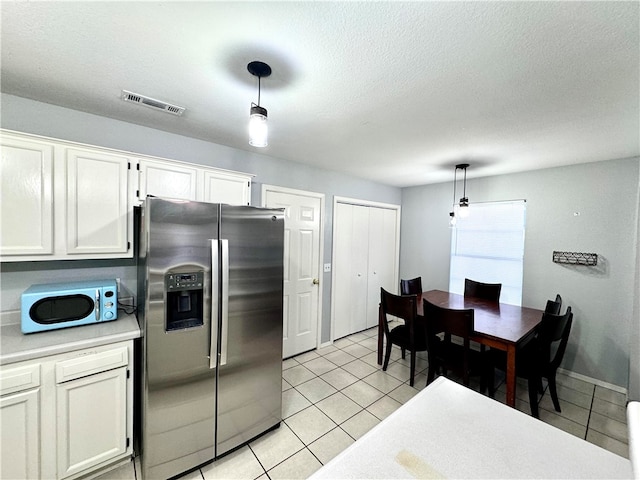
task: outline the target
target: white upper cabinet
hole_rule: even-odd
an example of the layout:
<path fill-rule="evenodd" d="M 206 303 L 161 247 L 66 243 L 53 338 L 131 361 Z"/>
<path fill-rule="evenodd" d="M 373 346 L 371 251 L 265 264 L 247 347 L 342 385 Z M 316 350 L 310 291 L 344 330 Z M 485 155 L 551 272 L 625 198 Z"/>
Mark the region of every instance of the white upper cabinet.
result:
<path fill-rule="evenodd" d="M 148 194 L 159 197 L 187 200 L 197 200 L 197 192 L 198 172 L 197 168 L 174 162 L 139 159 L 139 188 L 138 195 L 140 200 L 144 200 Z"/>
<path fill-rule="evenodd" d="M 0 255 L 52 255 L 54 246 L 53 217 L 53 146 L 46 143 L 11 137 L 2 136 L 0 140 L 1 159 L 0 170 Z"/>
<path fill-rule="evenodd" d="M 132 229 L 130 222 L 128 177 L 129 161 L 127 157 L 105 153 L 97 150 L 66 149 L 67 195 L 66 221 L 67 229 L 67 253 L 71 255 L 104 254 L 114 254 L 125 256 L 132 251 L 130 233 Z"/>
<path fill-rule="evenodd" d="M 133 258 L 133 207 L 141 203 L 147 195 L 179 199 L 249 206 L 252 175 L 155 157 L 142 156 L 126 152 L 4 130 L 0 130 L 0 262 L 59 260 Z"/>
<path fill-rule="evenodd" d="M 243 175 L 211 170 L 203 170 L 204 182 L 204 192 L 203 201 L 214 203 L 224 203 L 232 205 L 249 205 L 250 201 L 250 191 L 251 177 L 247 175 Z"/>
<path fill-rule="evenodd" d="M 250 205 L 250 197 L 251 175 L 227 171 L 168 160 L 152 159 L 139 159 L 139 178 L 138 197 L 141 202 L 149 195 L 178 199 L 202 201 L 212 203 L 224 203 L 234 205 Z"/>
<path fill-rule="evenodd" d="M 0 137 L 0 146 L 2 150 L 1 231 L 0 262 L 23 261 L 114 258 L 132 257 L 133 221 L 129 175 L 129 162 L 126 156 L 99 149 L 81 148 L 77 145 L 29 135 L 2 131 Z"/>

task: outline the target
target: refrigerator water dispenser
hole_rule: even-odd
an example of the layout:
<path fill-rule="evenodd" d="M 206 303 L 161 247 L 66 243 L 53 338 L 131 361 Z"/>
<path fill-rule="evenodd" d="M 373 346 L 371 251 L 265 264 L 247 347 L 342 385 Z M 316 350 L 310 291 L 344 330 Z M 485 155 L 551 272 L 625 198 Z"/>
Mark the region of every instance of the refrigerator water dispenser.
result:
<path fill-rule="evenodd" d="M 180 273 L 169 273 L 165 275 L 166 303 L 166 331 L 182 330 L 183 329 L 202 326 L 204 324 L 203 313 L 203 295 L 204 271 L 196 271 L 198 272 Z"/>

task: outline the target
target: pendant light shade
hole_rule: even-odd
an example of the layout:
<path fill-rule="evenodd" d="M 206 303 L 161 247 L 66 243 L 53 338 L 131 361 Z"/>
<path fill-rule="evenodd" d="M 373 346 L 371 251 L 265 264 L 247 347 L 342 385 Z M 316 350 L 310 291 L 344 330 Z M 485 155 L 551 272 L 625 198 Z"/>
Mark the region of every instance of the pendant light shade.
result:
<path fill-rule="evenodd" d="M 252 61 L 247 66 L 248 71 L 253 75 L 258 77 L 258 103 L 252 103 L 250 109 L 249 132 L 249 144 L 256 147 L 266 147 L 268 144 L 268 126 L 267 119 L 268 117 L 266 108 L 260 106 L 261 82 L 261 77 L 268 77 L 271 73 L 271 67 L 265 63 L 257 61 Z"/>
<path fill-rule="evenodd" d="M 265 108 L 252 104 L 250 111 L 249 128 L 249 144 L 256 147 L 266 147 L 268 144 L 268 135 L 267 112 Z"/>

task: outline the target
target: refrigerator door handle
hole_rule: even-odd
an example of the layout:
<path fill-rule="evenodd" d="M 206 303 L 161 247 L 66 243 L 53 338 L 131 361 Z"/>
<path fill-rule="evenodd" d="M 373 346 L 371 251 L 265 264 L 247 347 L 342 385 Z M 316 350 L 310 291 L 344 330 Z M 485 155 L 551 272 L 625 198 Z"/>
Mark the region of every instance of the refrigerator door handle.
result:
<path fill-rule="evenodd" d="M 217 341 L 219 301 L 218 295 L 219 287 L 219 279 L 218 275 L 219 269 L 219 241 L 211 238 L 211 307 L 210 330 L 210 336 L 209 357 L 210 369 L 216 369 L 217 351 Z"/>
<path fill-rule="evenodd" d="M 221 265 L 220 265 L 222 277 L 221 294 L 220 293 L 221 303 L 222 320 L 221 325 L 221 337 L 220 360 L 219 365 L 226 365 L 227 361 L 227 348 L 228 326 L 229 287 L 229 252 L 228 239 L 220 239 L 221 249 Z"/>

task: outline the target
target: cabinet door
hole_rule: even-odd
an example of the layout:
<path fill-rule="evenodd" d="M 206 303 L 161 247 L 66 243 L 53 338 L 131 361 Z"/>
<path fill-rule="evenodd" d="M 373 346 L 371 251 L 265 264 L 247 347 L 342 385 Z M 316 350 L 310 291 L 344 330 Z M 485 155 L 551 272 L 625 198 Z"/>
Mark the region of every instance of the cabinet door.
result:
<path fill-rule="evenodd" d="M 378 309 L 380 301 L 380 287 L 392 293 L 397 293 L 398 286 L 396 280 L 396 253 L 397 249 L 396 240 L 396 220 L 397 210 L 371 207 L 369 211 L 369 241 L 368 262 L 369 270 L 366 324 L 367 328 L 376 326 L 378 322 Z"/>
<path fill-rule="evenodd" d="M 141 159 L 139 163 L 140 172 L 139 183 L 139 196 L 140 200 L 144 200 L 147 195 L 152 195 L 160 197 L 188 200 L 197 200 L 197 178 L 198 170 L 195 168 L 171 162 L 166 162 L 147 160 Z"/>
<path fill-rule="evenodd" d="M 249 205 L 250 201 L 250 177 L 241 175 L 236 175 L 223 172 L 217 172 L 204 170 L 204 196 L 203 201 L 214 203 L 224 203 L 232 205 Z"/>
<path fill-rule="evenodd" d="M 39 389 L 35 389 L 5 396 L 0 399 L 0 453 L 0 478 L 7 479 L 33 479 L 40 478 L 40 445 L 39 404 Z"/>
<path fill-rule="evenodd" d="M 0 142 L 1 155 L 0 172 L 0 255 L 6 256 L 15 255 L 49 255 L 53 253 L 53 214 L 52 210 L 53 198 L 53 146 L 44 143 L 13 138 L 9 135 L 2 135 Z"/>
<path fill-rule="evenodd" d="M 127 368 L 119 368 L 57 385 L 57 438 L 58 478 L 64 478 L 116 457 L 125 453 L 127 448 Z"/>
<path fill-rule="evenodd" d="M 128 175 L 129 162 L 127 157 L 91 150 L 67 149 L 66 163 L 67 193 L 67 254 L 127 254 L 118 257 L 131 256 L 133 250 L 130 246 L 132 228 L 128 211 L 128 192 L 129 188 Z"/>

